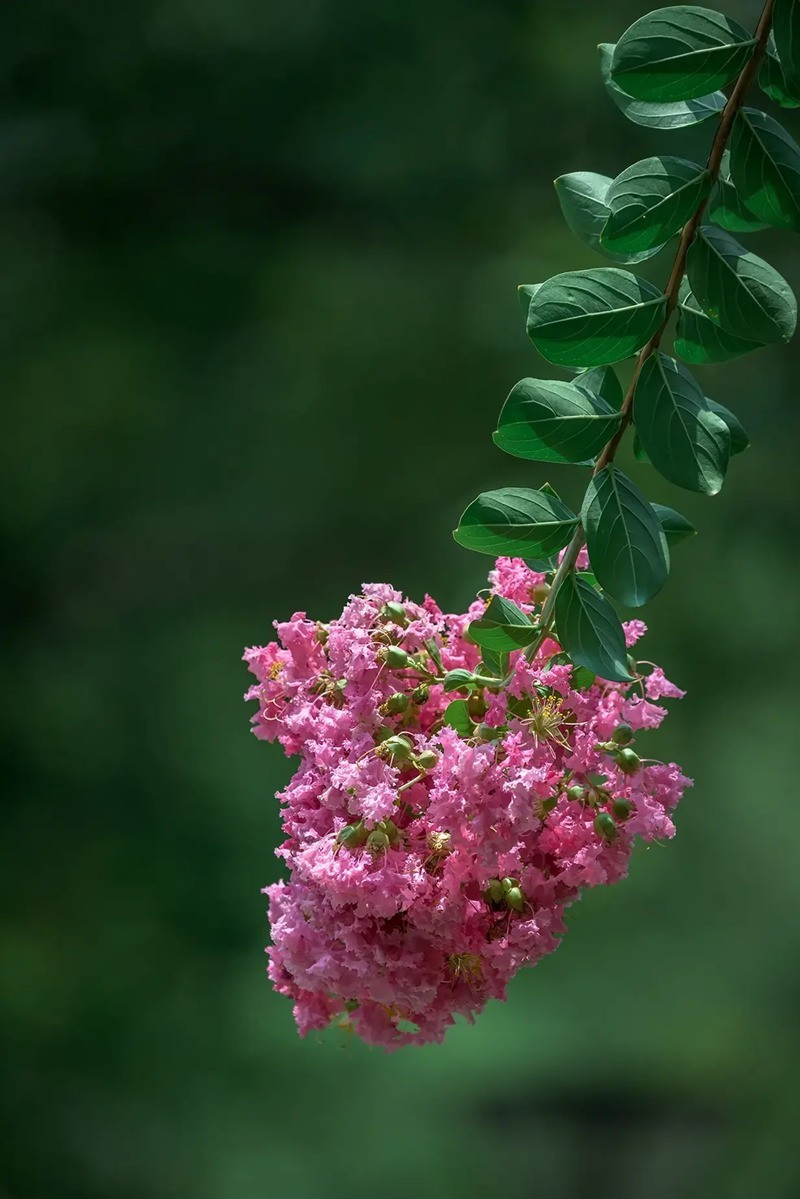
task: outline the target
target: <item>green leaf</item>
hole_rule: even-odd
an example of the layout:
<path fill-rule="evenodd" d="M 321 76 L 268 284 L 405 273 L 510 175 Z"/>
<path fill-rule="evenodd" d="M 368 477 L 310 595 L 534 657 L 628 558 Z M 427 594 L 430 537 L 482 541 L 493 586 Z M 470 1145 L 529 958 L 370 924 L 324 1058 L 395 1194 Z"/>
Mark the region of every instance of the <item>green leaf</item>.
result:
<path fill-rule="evenodd" d="M 634 457 L 635 457 L 637 461 L 647 464 L 652 465 L 651 461 L 641 442 L 641 439 L 637 430 L 634 435 L 633 448 Z"/>
<path fill-rule="evenodd" d="M 633 99 L 618 87 L 611 77 L 611 66 L 615 45 L 602 43 L 599 47 L 601 75 L 608 93 L 621 112 L 633 123 L 645 127 L 662 130 L 672 130 L 695 125 L 719 115 L 726 103 L 725 93 L 719 91 L 687 101 L 678 101 L 667 103 L 650 103 Z"/>
<path fill-rule="evenodd" d="M 653 503 L 652 507 L 662 527 L 668 545 L 674 545 L 696 535 L 697 531 L 685 517 L 672 508 L 658 503 Z"/>
<path fill-rule="evenodd" d="M 746 206 L 756 217 L 777 227 L 800 230 L 800 147 L 777 121 L 756 109 L 744 108 L 736 115 L 731 136 L 730 157 L 731 177 Z"/>
<path fill-rule="evenodd" d="M 536 640 L 539 631 L 528 616 L 513 602 L 499 595 L 493 595 L 482 617 L 471 622 L 468 627 L 469 635 L 478 646 L 497 652 L 506 652 L 523 648 Z"/>
<path fill-rule="evenodd" d="M 573 380 L 575 384 L 595 395 L 599 396 L 613 409 L 617 412 L 621 410 L 624 398 L 622 388 L 616 373 L 611 366 L 602 366 L 583 371 Z"/>
<path fill-rule="evenodd" d="M 542 285 L 540 284 L 523 284 L 518 286 L 517 292 L 518 296 L 518 300 L 524 316 L 527 317 L 531 301 Z"/>
<path fill-rule="evenodd" d="M 611 67 L 612 80 L 627 94 L 637 99 L 649 101 L 667 101 L 690 100 L 726 86 L 738 76 L 755 49 L 755 39 L 742 25 L 712 10 L 688 5 L 674 5 L 654 11 L 640 18 L 623 33 L 614 50 Z"/>
<path fill-rule="evenodd" d="M 660 246 L 637 253 L 616 252 L 601 245 L 600 234 L 609 218 L 609 208 L 604 200 L 612 182 L 610 177 L 589 172 L 574 172 L 558 177 L 554 182 L 556 192 L 566 223 L 579 240 L 593 250 L 617 262 L 633 263 L 645 260 L 659 251 Z"/>
<path fill-rule="evenodd" d="M 767 51 L 760 70 L 758 82 L 762 90 L 779 106 L 787 108 L 795 108 L 800 106 L 800 98 L 795 82 L 785 70 L 777 49 L 774 32 L 771 32 L 768 40 Z"/>
<path fill-rule="evenodd" d="M 457 690 L 466 689 L 475 689 L 475 682 L 473 673 L 465 669 L 459 668 L 447 672 L 444 677 L 443 684 L 443 689 L 445 693 Z"/>
<path fill-rule="evenodd" d="M 583 384 L 581 375 L 573 383 L 556 380 L 524 379 L 513 388 L 500 413 L 498 428 L 493 435 L 494 443 L 505 452 L 524 459 L 565 463 L 584 463 L 596 456 L 619 427 L 622 417 L 598 395 L 594 395 Z"/>
<path fill-rule="evenodd" d="M 719 491 L 724 480 L 730 454 L 730 434 L 724 421 L 707 407 L 703 393 L 690 373 L 673 359 L 658 351 L 650 356 L 642 368 L 634 396 L 633 412 L 636 428 L 644 448 L 656 469 L 668 480 L 690 490 L 712 495 Z"/>
<path fill-rule="evenodd" d="M 505 651 L 495 651 L 484 646 L 482 649 L 482 673 L 499 678 L 503 678 L 508 673 L 509 667 L 509 653 Z"/>
<path fill-rule="evenodd" d="M 607 199 L 610 215 L 601 233 L 601 245 L 609 250 L 633 252 L 658 249 L 684 226 L 696 210 L 700 201 L 710 193 L 713 182 L 712 174 L 703 167 L 683 159 L 670 156 L 654 156 L 635 163 L 616 177 L 608 191 Z"/>
<path fill-rule="evenodd" d="M 679 294 L 677 327 L 674 348 L 677 355 L 687 363 L 701 365 L 727 361 L 761 348 L 761 344 L 726 333 L 718 324 L 705 314 L 693 294 L 687 279 L 683 278 Z"/>
<path fill-rule="evenodd" d="M 565 504 L 553 496 L 538 491 L 512 487 L 483 493 L 467 507 L 454 534 L 455 540 L 464 547 L 495 556 L 500 555 L 546 557 L 565 547 L 571 538 L 578 524 L 578 519 Z"/>
<path fill-rule="evenodd" d="M 779 57 L 787 82 L 796 90 L 800 89 L 800 11 L 795 0 L 775 0 L 773 12 L 773 30 L 776 53 Z"/>
<path fill-rule="evenodd" d="M 739 420 L 732 412 L 722 405 L 706 396 L 704 402 L 706 407 L 721 418 L 727 426 L 731 440 L 730 452 L 732 456 L 742 452 L 749 447 L 750 442 L 748 434 Z"/>
<path fill-rule="evenodd" d="M 586 690 L 594 684 L 596 680 L 596 673 L 584 666 L 577 666 L 573 668 L 571 679 L 571 687 L 575 690 Z"/>
<path fill-rule="evenodd" d="M 710 221 L 733 233 L 760 231 L 769 227 L 767 223 L 758 219 L 745 205 L 730 177 L 730 152 L 726 149 L 723 154 L 719 175 L 709 203 L 708 214 Z"/>
<path fill-rule="evenodd" d="M 666 297 L 650 283 L 618 268 L 596 268 L 558 274 L 543 284 L 531 302 L 528 314 L 527 331 L 540 353 L 549 361 L 559 365 L 579 367 L 604 365 L 624 359 L 642 348 L 664 321 Z"/>
<path fill-rule="evenodd" d="M 765 261 L 747 250 L 725 231 L 704 225 L 699 231 L 689 250 L 687 258 L 687 272 L 691 289 L 706 314 L 719 324 L 724 331 L 747 340 L 768 344 L 786 343 L 793 334 L 797 318 L 796 300 L 786 280 Z"/>
<path fill-rule="evenodd" d="M 587 490 L 581 513 L 591 565 L 603 589 L 615 599 L 628 606 L 642 606 L 663 587 L 669 572 L 669 556 L 663 531 L 655 512 L 643 494 L 624 473 L 610 464 L 593 477 Z"/>
<path fill-rule="evenodd" d="M 611 604 L 596 590 L 570 572 L 564 578 L 556 596 L 555 615 L 558 639 L 574 663 L 606 679 L 616 681 L 630 681 L 632 677 L 627 666 L 627 653 L 623 628 Z"/>
<path fill-rule="evenodd" d="M 463 699 L 458 699 L 453 701 L 448 705 L 443 714 L 443 721 L 445 725 L 451 727 L 463 738 L 472 737 L 475 726 L 469 714 L 467 701 Z"/>

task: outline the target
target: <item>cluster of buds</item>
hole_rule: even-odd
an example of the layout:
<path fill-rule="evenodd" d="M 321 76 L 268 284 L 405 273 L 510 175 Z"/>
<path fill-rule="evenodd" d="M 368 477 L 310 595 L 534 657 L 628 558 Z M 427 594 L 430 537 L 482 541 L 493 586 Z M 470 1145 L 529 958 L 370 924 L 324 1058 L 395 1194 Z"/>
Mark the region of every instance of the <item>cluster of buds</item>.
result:
<path fill-rule="evenodd" d="M 546 638 L 533 654 L 509 652 L 501 663 L 477 645 L 467 629 L 486 609 L 486 594 L 461 615 L 445 615 L 430 598 L 416 605 L 385 585 L 368 585 L 348 602 L 340 618 L 322 626 L 299 614 L 277 627 L 281 642 L 247 651 L 246 659 L 257 680 L 246 696 L 259 702 L 253 731 L 301 758 L 298 770 L 282 795 L 285 841 L 277 851 L 289 868 L 289 880 L 268 887 L 272 936 L 268 971 L 276 988 L 293 999 L 300 1033 L 336 1024 L 386 1048 L 441 1039 L 458 1014 L 471 1020 L 490 998 L 503 999 L 511 976 L 556 948 L 565 929 L 564 912 L 585 888 L 615 882 L 625 874 L 634 839 L 668 838 L 675 832 L 670 815 L 688 781 L 676 766 L 640 758 L 631 745 L 639 730 L 655 728 L 667 714 L 659 699 L 682 694 L 656 668 L 625 685 L 574 670 L 554 638 Z M 500 559 L 490 578 L 490 596 L 502 596 L 534 619 L 548 592 L 546 579 L 517 559 Z M 626 629 L 630 647 L 645 630 L 639 621 Z"/>

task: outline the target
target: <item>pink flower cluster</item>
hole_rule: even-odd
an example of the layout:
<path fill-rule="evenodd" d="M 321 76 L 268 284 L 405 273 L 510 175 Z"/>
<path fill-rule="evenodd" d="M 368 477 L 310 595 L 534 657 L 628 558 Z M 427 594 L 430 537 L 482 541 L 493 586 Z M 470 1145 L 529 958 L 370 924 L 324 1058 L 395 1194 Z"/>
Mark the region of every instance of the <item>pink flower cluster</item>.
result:
<path fill-rule="evenodd" d="M 281 798 L 286 839 L 277 852 L 290 868 L 290 879 L 267 888 L 272 935 L 269 974 L 277 990 L 291 997 L 300 1034 L 336 1023 L 352 1028 L 366 1041 L 390 1047 L 441 1040 L 458 1013 L 471 1021 L 490 998 L 502 998 L 514 972 L 555 949 L 564 931 L 564 910 L 587 887 L 615 882 L 625 875 L 633 841 L 672 837 L 671 813 L 689 782 L 675 765 L 642 760 L 632 746 L 637 731 L 658 727 L 667 712 L 657 701 L 682 695 L 657 666 L 630 684 L 611 683 L 574 670 L 548 638 L 530 663 L 522 650 L 512 653 L 504 685 L 466 682 L 460 690 L 444 690 L 443 675 L 456 669 L 486 679 L 480 651 L 465 630 L 485 612 L 486 599 L 478 599 L 464 615 L 445 615 L 429 596 L 420 606 L 386 585 L 367 585 L 330 624 L 318 624 L 299 613 L 276 627 L 281 641 L 244 654 L 257 682 L 245 695 L 260 705 L 252 721 L 257 737 L 277 741 L 301 763 Z M 546 589 L 545 580 L 519 559 L 499 559 L 490 577 L 491 590 L 534 615 Z M 640 620 L 625 626 L 629 646 L 646 631 Z"/>

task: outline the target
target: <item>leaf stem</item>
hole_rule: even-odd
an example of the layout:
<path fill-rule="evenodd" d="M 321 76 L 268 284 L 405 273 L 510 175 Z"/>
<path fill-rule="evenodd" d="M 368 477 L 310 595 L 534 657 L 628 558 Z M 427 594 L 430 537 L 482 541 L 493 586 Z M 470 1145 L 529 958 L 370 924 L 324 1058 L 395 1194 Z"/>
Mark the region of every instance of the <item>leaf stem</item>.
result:
<path fill-rule="evenodd" d="M 667 302 L 663 322 L 638 355 L 631 380 L 621 408 L 622 420 L 616 432 L 606 445 L 598 458 L 593 471 L 593 476 L 612 463 L 623 436 L 631 421 L 633 401 L 637 383 L 644 364 L 659 347 L 669 321 L 676 306 L 689 248 L 695 236 L 708 201 L 706 195 L 682 230 L 675 258 L 665 290 Z M 774 0 L 766 0 L 754 36 L 756 40 L 753 53 L 737 79 L 723 110 L 707 163 L 707 169 L 715 182 L 718 176 L 723 156 L 736 118 L 743 104 L 746 93 L 764 57 L 772 24 Z M 541 613 L 541 634 L 525 653 L 532 661 L 552 627 L 556 597 L 565 577 L 574 568 L 585 539 L 583 527 L 579 524 L 563 555 Z"/>

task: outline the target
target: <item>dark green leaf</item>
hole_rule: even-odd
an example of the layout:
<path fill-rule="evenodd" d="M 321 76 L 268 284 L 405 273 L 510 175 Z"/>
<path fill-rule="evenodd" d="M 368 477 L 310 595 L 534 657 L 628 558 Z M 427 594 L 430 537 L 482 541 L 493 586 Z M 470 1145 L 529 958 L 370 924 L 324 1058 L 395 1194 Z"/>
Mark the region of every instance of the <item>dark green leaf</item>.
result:
<path fill-rule="evenodd" d="M 473 673 L 467 670 L 459 668 L 446 672 L 443 682 L 443 691 L 447 693 L 457 690 L 468 689 L 472 690 L 475 686 L 474 677 Z"/>
<path fill-rule="evenodd" d="M 605 591 L 618 601 L 629 606 L 640 606 L 646 603 L 663 587 L 669 572 L 669 556 L 663 531 L 655 512 L 643 494 L 627 476 L 613 466 L 607 466 L 593 477 L 587 490 L 581 513 L 590 561 L 599 582 Z"/>
<path fill-rule="evenodd" d="M 676 354 L 687 363 L 701 365 L 727 361 L 761 348 L 760 344 L 727 333 L 714 321 L 704 313 L 691 291 L 688 281 L 685 277 L 680 286 L 677 327 L 674 347 Z"/>
<path fill-rule="evenodd" d="M 745 205 L 730 177 L 730 154 L 727 149 L 723 155 L 719 176 L 709 203 L 708 214 L 710 221 L 733 233 L 760 231 L 768 227 L 767 223 L 758 219 Z"/>
<path fill-rule="evenodd" d="M 800 147 L 777 121 L 756 109 L 744 108 L 737 114 L 731 136 L 730 159 L 731 177 L 747 208 L 758 218 L 774 226 L 800 230 Z"/>
<path fill-rule="evenodd" d="M 564 577 L 556 597 L 555 612 L 558 640 L 575 664 L 582 666 L 605 679 L 616 681 L 630 681 L 632 677 L 627 667 L 627 653 L 623 628 L 611 604 L 597 591 L 570 572 Z"/>
<path fill-rule="evenodd" d="M 616 373 L 611 366 L 602 366 L 583 371 L 573 379 L 575 384 L 595 395 L 599 395 L 614 411 L 620 411 L 624 398 L 622 388 Z"/>
<path fill-rule="evenodd" d="M 633 263 L 647 259 L 657 253 L 660 246 L 640 252 L 629 253 L 613 251 L 600 244 L 600 235 L 610 215 L 605 199 L 612 182 L 610 177 L 589 172 L 575 172 L 558 177 L 555 181 L 556 193 L 567 225 L 578 238 L 591 249 L 615 261 L 623 263 Z"/>
<path fill-rule="evenodd" d="M 527 615 L 513 602 L 499 595 L 493 595 L 482 617 L 471 622 L 468 627 L 469 636 L 480 647 L 499 652 L 513 651 L 531 644 L 538 637 L 538 630 Z"/>
<path fill-rule="evenodd" d="M 509 665 L 509 653 L 505 651 L 496 651 L 483 646 L 482 651 L 482 673 L 499 678 L 503 678 L 508 673 Z"/>
<path fill-rule="evenodd" d="M 607 202 L 610 214 L 601 234 L 601 246 L 612 251 L 638 252 L 657 249 L 679 231 L 695 212 L 701 200 L 710 193 L 713 181 L 711 174 L 707 169 L 683 159 L 670 156 L 655 156 L 637 162 L 619 174 L 608 189 Z"/>
<path fill-rule="evenodd" d="M 611 66 L 615 45 L 602 43 L 599 47 L 601 75 L 611 98 L 623 114 L 633 123 L 641 126 L 662 130 L 671 130 L 695 125 L 719 115 L 726 102 L 725 94 L 719 91 L 687 101 L 677 101 L 669 103 L 651 103 L 635 100 L 620 89 L 611 79 Z"/>
<path fill-rule="evenodd" d="M 634 435 L 633 448 L 634 457 L 640 462 L 651 465 L 650 459 L 641 442 L 641 439 L 637 430 Z"/>
<path fill-rule="evenodd" d="M 664 532 L 668 545 L 673 545 L 696 535 L 696 530 L 687 519 L 671 507 L 655 503 L 652 506 L 658 518 Z"/>
<path fill-rule="evenodd" d="M 527 317 L 531 301 L 542 285 L 540 284 L 524 284 L 518 286 L 517 292 L 519 304 L 524 316 Z"/>
<path fill-rule="evenodd" d="M 786 280 L 765 261 L 747 250 L 725 231 L 704 225 L 699 231 L 687 255 L 687 272 L 691 289 L 705 313 L 720 325 L 723 330 L 743 339 L 768 344 L 787 342 L 795 330 L 797 316 L 796 300 Z"/>
<path fill-rule="evenodd" d="M 602 365 L 622 360 L 641 349 L 663 322 L 667 298 L 651 284 L 620 268 L 596 268 L 558 274 L 543 284 L 531 302 L 528 314 L 527 330 L 537 349 L 549 361 L 560 365 L 577 367 Z"/>
<path fill-rule="evenodd" d="M 636 388 L 633 409 L 637 432 L 652 463 L 666 479 L 688 489 L 714 495 L 721 489 L 730 456 L 730 434 L 724 421 L 707 407 L 704 395 L 689 372 L 673 359 L 657 351 L 644 363 Z"/>
<path fill-rule="evenodd" d="M 625 31 L 615 47 L 611 68 L 612 80 L 628 95 L 641 100 L 661 102 L 694 99 L 727 85 L 740 73 L 754 50 L 755 40 L 743 26 L 717 12 L 696 6 L 674 5 L 646 14 Z"/>
<path fill-rule="evenodd" d="M 567 463 L 582 463 L 595 457 L 619 427 L 621 418 L 600 396 L 594 395 L 584 386 L 582 375 L 572 383 L 555 380 L 524 379 L 513 388 L 500 413 L 498 428 L 493 436 L 496 446 L 515 456 L 531 460 Z"/>
<path fill-rule="evenodd" d="M 771 31 L 769 38 L 767 52 L 762 64 L 759 75 L 759 84 L 762 89 L 776 104 L 786 108 L 795 108 L 800 106 L 800 98 L 797 87 L 791 77 L 787 75 L 777 50 L 774 35 Z M 795 0 L 790 0 L 793 5 Z"/>
<path fill-rule="evenodd" d="M 571 681 L 571 685 L 574 690 L 586 690 L 594 684 L 596 680 L 596 673 L 584 666 L 575 666 L 572 672 Z"/>
<path fill-rule="evenodd" d="M 462 738 L 467 738 L 473 735 L 475 725 L 470 717 L 466 700 L 458 699 L 451 702 L 444 711 L 443 718 L 444 724 L 454 729 Z"/>
<path fill-rule="evenodd" d="M 779 56 L 786 80 L 796 92 L 800 87 L 800 10 L 796 0 L 775 0 L 773 12 L 773 29 L 776 52 Z"/>
<path fill-rule="evenodd" d="M 731 441 L 731 455 L 735 455 L 747 449 L 750 443 L 749 436 L 741 423 L 733 413 L 722 405 L 706 396 L 704 400 L 705 406 L 723 420 L 729 430 Z"/>
<path fill-rule="evenodd" d="M 500 555 L 546 557 L 565 547 L 571 538 L 578 523 L 577 517 L 559 499 L 539 491 L 512 487 L 484 493 L 471 503 L 462 516 L 459 526 L 454 532 L 455 540 L 465 547 L 495 556 Z"/>

